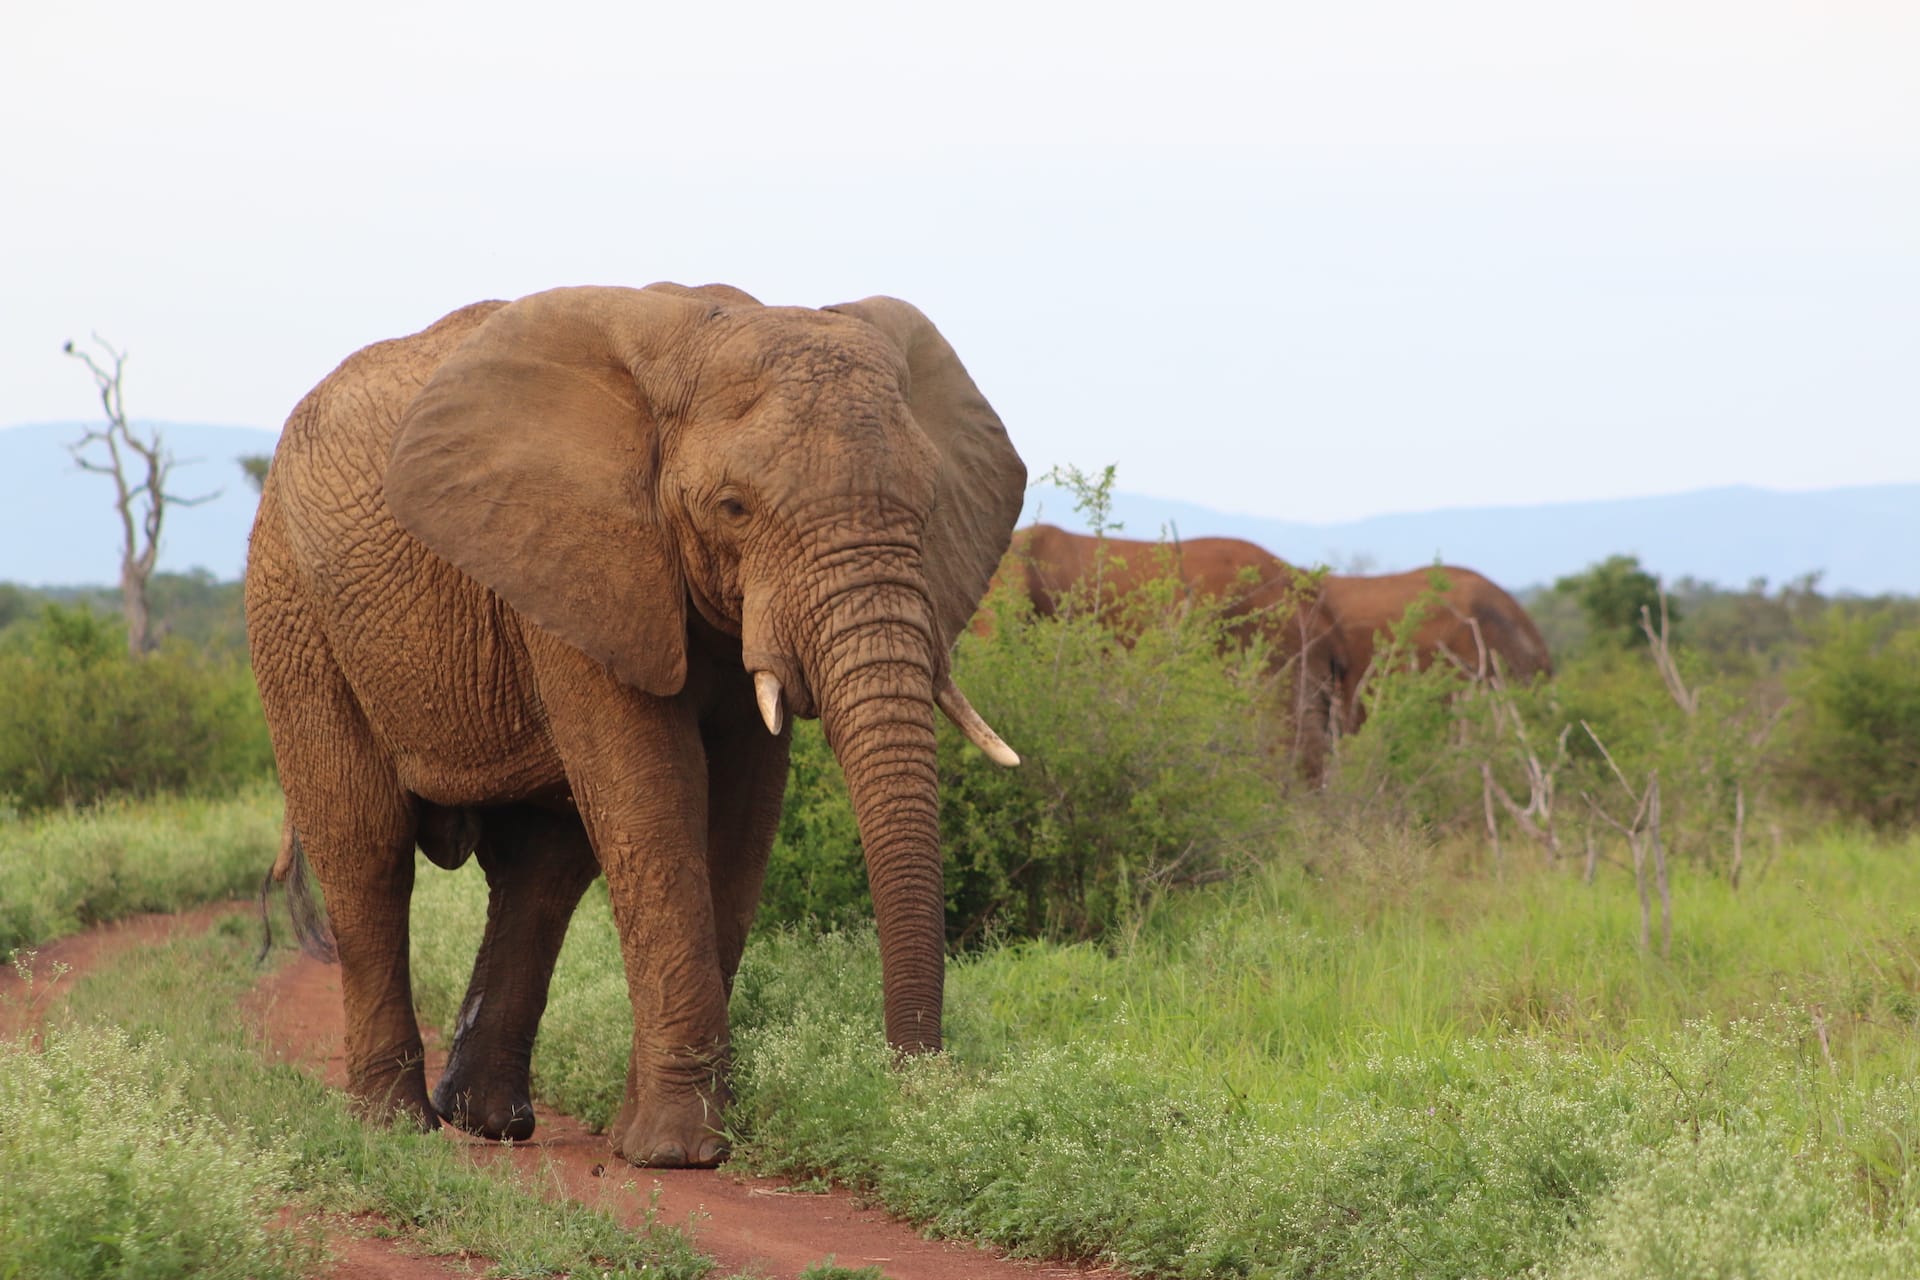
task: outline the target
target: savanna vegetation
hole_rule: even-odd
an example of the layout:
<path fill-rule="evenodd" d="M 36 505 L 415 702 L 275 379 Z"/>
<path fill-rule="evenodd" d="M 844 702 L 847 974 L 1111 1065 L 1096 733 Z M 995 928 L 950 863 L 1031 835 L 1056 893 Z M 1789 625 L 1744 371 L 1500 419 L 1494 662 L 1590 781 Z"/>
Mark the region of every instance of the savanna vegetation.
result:
<path fill-rule="evenodd" d="M 1920 1145 L 1920 848 L 1920 605 L 1823 596 L 1814 580 L 1734 591 L 1657 580 L 1619 557 L 1528 596 L 1555 649 L 1556 677 L 1536 686 L 1464 688 L 1450 671 L 1395 668 L 1369 682 L 1367 728 L 1340 743 L 1327 788 L 1307 791 L 1287 768 L 1261 653 L 1220 653 L 1221 621 L 1154 586 L 1133 603 L 1135 640 L 1124 644 L 1086 607 L 1035 621 L 1012 596 L 988 601 L 993 626 L 963 636 L 955 665 L 973 700 L 1027 761 L 1001 771 L 944 728 L 940 756 L 951 964 L 947 1054 L 895 1065 L 880 1034 L 878 965 L 855 826 L 833 757 L 812 723 L 796 727 L 793 775 L 757 930 L 733 996 L 736 1160 L 755 1169 L 851 1183 L 913 1221 L 1029 1254 L 1105 1258 L 1148 1276 L 1909 1275 L 1919 1270 L 1914 1152 Z M 484 1222 L 521 1194 L 355 1125 L 305 1076 L 262 1064 L 231 1013 L 251 974 L 237 924 L 96 985 L 44 1054 L 1 1046 L 0 1107 L 30 1118 L 0 1132 L 0 1175 L 29 1193 L 0 1206 L 0 1257 L 74 1257 L 112 1245 L 172 1276 L 214 1251 L 263 1276 L 312 1266 L 312 1241 L 265 1229 L 262 1206 L 291 1200 L 378 1211 L 428 1233 Z M 0 953 L 130 911 L 169 908 L 254 887 L 272 857 L 279 813 L 230 586 L 160 577 L 153 583 L 158 651 L 131 658 L 106 600 L 0 589 Z M 604 893 L 593 889 L 570 935 L 536 1053 L 536 1088 L 557 1106 L 604 1125 L 625 1072 L 627 998 Z M 223 1190 L 203 1196 L 185 1172 L 152 1204 L 111 1206 L 98 1240 L 61 1235 L 84 1180 L 32 1182 L 57 1134 L 92 1122 L 106 1134 L 69 1163 L 186 1162 L 180 1134 Z M 423 866 L 416 892 L 414 983 L 426 1018 L 455 1016 L 486 904 L 472 866 L 452 876 Z M 521 1268 L 643 1265 L 588 1223 Z M 79 1080 L 127 1104 L 102 1123 Z M 151 1223 L 193 1219 L 163 1251 Z M 391 1187 L 370 1171 L 392 1160 L 411 1182 Z M 290 1135 L 273 1115 L 321 1117 Z M 482 1231 L 462 1247 L 505 1249 Z"/>
<path fill-rule="evenodd" d="M 551 1198 L 532 1180 L 475 1165 L 461 1148 L 436 1137 L 371 1127 L 349 1113 L 344 1099 L 296 1066 L 267 1062 L 249 1024 L 235 1013 L 259 978 L 257 921 L 227 916 L 212 932 L 130 955 L 83 981 L 39 1046 L 0 1040 L 0 1101 L 8 1120 L 0 1130 L 0 1275 L 27 1277 L 293 1277 L 327 1273 L 320 1215 L 374 1215 L 413 1252 L 485 1256 L 502 1276 L 588 1275 L 653 1280 L 697 1280 L 713 1269 L 676 1227 L 657 1222 L 633 1232 L 598 1210 Z M 31 983 L 16 998 L 34 999 Z"/>

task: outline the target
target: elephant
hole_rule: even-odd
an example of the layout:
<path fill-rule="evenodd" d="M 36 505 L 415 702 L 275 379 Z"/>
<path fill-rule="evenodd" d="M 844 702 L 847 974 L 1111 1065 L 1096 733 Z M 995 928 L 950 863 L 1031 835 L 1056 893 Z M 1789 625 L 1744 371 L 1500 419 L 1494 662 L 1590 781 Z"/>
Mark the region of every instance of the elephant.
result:
<path fill-rule="evenodd" d="M 1365 720 L 1364 694 L 1381 643 L 1420 599 L 1435 588 L 1435 573 L 1443 575 L 1448 585 L 1424 612 L 1411 638 L 1411 658 L 1420 669 L 1426 669 L 1444 652 L 1472 677 L 1483 678 L 1497 665 L 1507 679 L 1524 681 L 1553 672 L 1546 641 L 1525 609 L 1510 594 L 1476 571 L 1456 566 L 1437 566 L 1403 573 L 1369 576 L 1327 575 L 1324 593 L 1338 619 L 1348 663 L 1341 691 L 1341 713 L 1345 731 L 1356 731 Z"/>
<path fill-rule="evenodd" d="M 1110 622 L 1120 621 L 1121 603 L 1147 582 L 1171 573 L 1190 594 L 1218 601 L 1231 638 L 1242 644 L 1263 633 L 1270 642 L 1274 671 L 1288 670 L 1294 757 L 1301 776 L 1314 785 L 1323 781 L 1348 662 L 1339 621 L 1314 579 L 1253 543 L 1235 538 L 1209 537 L 1160 543 L 1076 534 L 1051 525 L 1037 524 L 1019 530 L 1001 574 L 1015 576 L 1038 617 L 1053 616 L 1075 583 L 1091 581 L 1098 572 L 1101 607 Z"/>
<path fill-rule="evenodd" d="M 935 772 L 935 707 L 998 763 L 1019 763 L 952 683 L 949 655 L 1012 535 L 1026 472 L 999 419 L 937 328 L 911 304 L 885 296 L 819 309 L 768 306 L 729 285 L 564 288 L 460 308 L 420 332 L 353 353 L 293 409 L 268 474 L 251 538 L 244 597 L 252 658 L 287 804 L 278 874 L 310 865 L 325 893 L 341 970 L 350 1094 L 361 1114 L 431 1130 L 443 1121 L 491 1139 L 530 1136 L 529 1057 L 567 921 L 593 877 L 605 873 L 633 1012 L 630 1070 L 609 1139 L 617 1155 L 642 1166 L 713 1166 L 728 1153 L 716 1123 L 727 1101 L 728 999 L 757 902 L 786 783 L 791 717 L 819 717 L 848 782 L 876 910 L 887 1041 L 903 1055 L 941 1048 L 945 920 Z M 429 1096 L 410 990 L 408 933 L 415 847 L 442 867 L 476 856 L 489 884 L 487 920 L 446 1069 Z"/>

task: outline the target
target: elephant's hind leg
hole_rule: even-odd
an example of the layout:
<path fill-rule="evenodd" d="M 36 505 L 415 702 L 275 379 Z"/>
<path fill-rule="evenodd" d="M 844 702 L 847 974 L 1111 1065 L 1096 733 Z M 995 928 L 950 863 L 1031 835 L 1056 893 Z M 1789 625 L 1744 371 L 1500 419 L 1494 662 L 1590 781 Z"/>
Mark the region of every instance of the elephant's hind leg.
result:
<path fill-rule="evenodd" d="M 366 740 L 362 750 L 340 750 L 341 739 L 329 737 L 330 751 L 307 753 L 294 771 L 282 760 L 289 810 L 303 850 L 325 893 L 340 966 L 345 1013 L 348 1090 L 361 1113 L 433 1129 L 439 1124 L 426 1095 L 421 1037 L 413 1010 L 409 960 L 409 907 L 414 875 L 414 821 L 405 793 Z"/>
<path fill-rule="evenodd" d="M 349 1091 L 360 1111 L 384 1119 L 398 1114 L 428 1130 L 439 1124 L 426 1096 L 421 1042 L 410 989 L 408 915 L 413 878 L 414 816 L 411 805 L 298 594 L 273 573 L 274 547 L 256 539 L 253 555 L 259 566 L 249 577 L 249 624 L 253 634 L 254 667 L 286 797 L 288 822 L 324 893 L 341 968 Z"/>
<path fill-rule="evenodd" d="M 488 920 L 461 1011 L 448 1064 L 432 1096 L 438 1115 L 463 1130 L 493 1139 L 525 1140 L 535 1131 L 529 1081 L 532 1046 L 547 999 L 551 975 L 573 911 L 599 868 L 578 816 L 518 806 L 486 812 L 475 851 L 489 884 Z"/>

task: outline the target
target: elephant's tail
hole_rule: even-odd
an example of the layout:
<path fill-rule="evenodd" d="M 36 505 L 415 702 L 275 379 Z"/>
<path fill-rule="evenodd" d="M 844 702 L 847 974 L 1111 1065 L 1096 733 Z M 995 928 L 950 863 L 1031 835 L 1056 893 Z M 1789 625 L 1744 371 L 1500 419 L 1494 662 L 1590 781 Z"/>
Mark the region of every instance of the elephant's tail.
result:
<path fill-rule="evenodd" d="M 272 932 L 268 903 L 270 890 L 276 881 L 284 883 L 289 914 L 298 945 L 303 952 L 326 963 L 337 962 L 337 949 L 323 910 L 316 902 L 307 873 L 307 863 L 296 831 L 289 821 L 283 827 L 281 848 L 274 864 L 263 880 L 259 896 L 263 941 L 256 963 L 263 963 L 272 946 Z"/>

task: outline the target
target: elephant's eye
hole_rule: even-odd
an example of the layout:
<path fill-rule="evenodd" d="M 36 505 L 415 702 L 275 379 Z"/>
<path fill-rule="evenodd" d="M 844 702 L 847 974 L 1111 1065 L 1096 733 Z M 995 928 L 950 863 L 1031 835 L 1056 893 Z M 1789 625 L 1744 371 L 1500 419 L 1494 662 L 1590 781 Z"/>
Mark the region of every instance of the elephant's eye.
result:
<path fill-rule="evenodd" d="M 720 499 L 717 505 L 721 514 L 732 521 L 744 520 L 750 514 L 746 504 L 736 497 L 728 496 Z"/>

